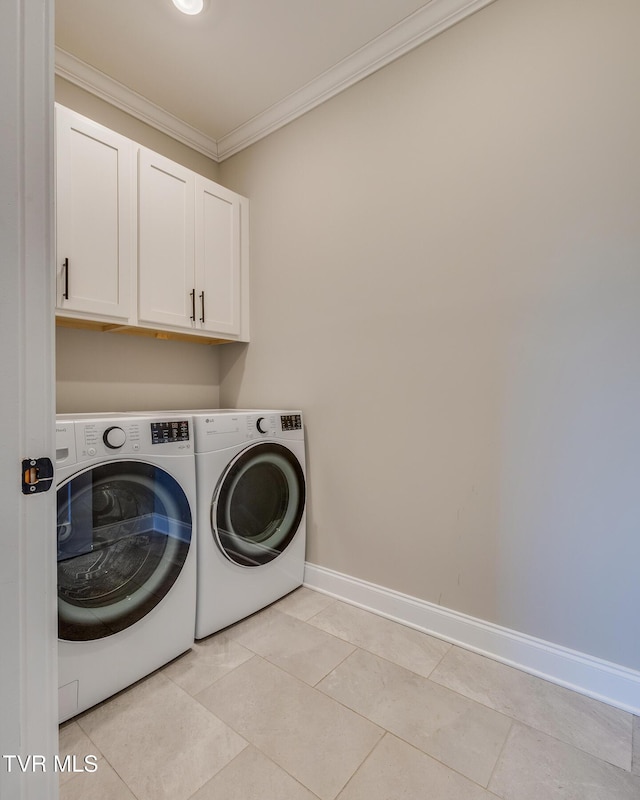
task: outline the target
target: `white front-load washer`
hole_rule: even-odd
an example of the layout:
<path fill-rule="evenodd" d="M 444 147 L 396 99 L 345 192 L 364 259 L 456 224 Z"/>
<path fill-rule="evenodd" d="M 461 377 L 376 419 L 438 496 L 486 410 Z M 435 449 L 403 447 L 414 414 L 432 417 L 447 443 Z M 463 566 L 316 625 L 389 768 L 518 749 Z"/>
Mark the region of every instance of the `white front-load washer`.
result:
<path fill-rule="evenodd" d="M 59 718 L 62 722 L 128 686 L 190 648 L 194 640 L 196 572 L 196 506 L 194 444 L 191 418 L 184 415 L 147 416 L 112 414 L 58 415 L 56 422 L 56 465 L 57 503 Z"/>
<path fill-rule="evenodd" d="M 192 415 L 195 435 L 198 535 L 196 637 L 201 639 L 265 607 L 302 584 L 304 572 L 306 539 L 306 482 L 305 439 L 302 413 L 298 411 L 217 409 L 183 412 Z"/>

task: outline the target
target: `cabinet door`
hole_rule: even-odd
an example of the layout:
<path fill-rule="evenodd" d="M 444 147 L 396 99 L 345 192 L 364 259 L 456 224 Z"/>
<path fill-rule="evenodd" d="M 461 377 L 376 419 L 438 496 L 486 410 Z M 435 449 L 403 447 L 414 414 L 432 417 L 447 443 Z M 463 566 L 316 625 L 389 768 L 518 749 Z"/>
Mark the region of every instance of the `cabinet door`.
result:
<path fill-rule="evenodd" d="M 222 334 L 240 334 L 240 223 L 240 196 L 203 177 L 196 175 L 196 208 L 195 243 L 196 249 L 197 325 L 199 329 Z"/>
<path fill-rule="evenodd" d="M 56 201 L 57 257 L 57 308 L 59 313 L 76 312 L 122 319 L 128 318 L 135 251 L 133 241 L 134 225 L 133 142 L 65 108 L 58 106 L 56 110 Z"/>
<path fill-rule="evenodd" d="M 182 328 L 195 328 L 194 312 L 196 304 L 194 276 L 194 185 L 195 175 L 189 170 L 145 148 L 139 150 L 138 194 L 138 321 Z"/>

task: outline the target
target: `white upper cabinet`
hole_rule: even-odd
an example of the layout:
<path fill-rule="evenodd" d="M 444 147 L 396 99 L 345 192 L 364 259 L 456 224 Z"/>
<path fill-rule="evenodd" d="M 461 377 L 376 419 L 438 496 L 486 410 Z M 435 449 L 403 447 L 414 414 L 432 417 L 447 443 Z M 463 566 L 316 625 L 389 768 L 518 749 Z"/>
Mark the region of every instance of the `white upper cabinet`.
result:
<path fill-rule="evenodd" d="M 133 142 L 62 107 L 56 106 L 56 195 L 57 307 L 59 312 L 73 316 L 79 313 L 127 321 L 130 311 L 130 288 L 135 256 L 134 239 L 134 146 Z"/>
<path fill-rule="evenodd" d="M 197 297 L 196 310 L 196 322 L 203 329 L 238 335 L 241 331 L 240 284 L 241 272 L 241 198 L 236 194 L 200 176 L 196 176 L 195 193 L 195 281 Z"/>
<path fill-rule="evenodd" d="M 140 323 L 166 325 L 198 332 L 234 336 L 241 336 L 241 278 L 242 268 L 241 205 L 243 197 L 145 148 L 139 148 L 138 197 L 138 318 Z"/>
<path fill-rule="evenodd" d="M 140 322 L 160 324 L 183 328 L 194 328 L 195 289 L 194 282 L 194 195 L 195 175 L 189 170 L 145 148 L 139 150 L 138 238 L 138 318 Z"/>
<path fill-rule="evenodd" d="M 146 148 L 67 109 L 56 106 L 57 161 L 56 180 L 57 229 L 57 314 L 65 324 L 99 324 L 104 328 L 112 324 L 139 332 L 196 337 L 206 340 L 248 341 L 248 201 L 239 195 Z"/>

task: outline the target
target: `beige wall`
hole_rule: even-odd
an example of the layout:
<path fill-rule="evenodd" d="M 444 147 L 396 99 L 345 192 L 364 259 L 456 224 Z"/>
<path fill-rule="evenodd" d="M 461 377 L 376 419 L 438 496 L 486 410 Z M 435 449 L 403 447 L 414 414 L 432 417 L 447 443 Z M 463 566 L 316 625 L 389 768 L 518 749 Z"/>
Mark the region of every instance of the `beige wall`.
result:
<path fill-rule="evenodd" d="M 640 184 L 637 32 L 640 26 L 638 0 L 498 0 L 486 9 L 221 165 L 221 182 L 251 198 L 252 344 L 220 349 L 221 405 L 302 407 L 309 427 L 309 561 L 639 670 L 640 639 L 636 634 L 640 594 L 640 358 Z"/>
<path fill-rule="evenodd" d="M 56 336 L 57 370 L 57 412 L 104 411 L 207 407 L 219 407 L 218 351 L 216 347 L 202 344 L 164 341 L 107 333 L 57 329 Z M 56 101 L 213 180 L 219 180 L 218 164 L 68 82 L 56 77 Z"/>
<path fill-rule="evenodd" d="M 113 411 L 194 408 L 217 408 L 219 404 L 219 377 L 217 348 L 210 345 L 158 340 L 128 335 L 58 328 L 56 333 L 57 381 L 56 407 L 59 413 L 94 411 Z"/>

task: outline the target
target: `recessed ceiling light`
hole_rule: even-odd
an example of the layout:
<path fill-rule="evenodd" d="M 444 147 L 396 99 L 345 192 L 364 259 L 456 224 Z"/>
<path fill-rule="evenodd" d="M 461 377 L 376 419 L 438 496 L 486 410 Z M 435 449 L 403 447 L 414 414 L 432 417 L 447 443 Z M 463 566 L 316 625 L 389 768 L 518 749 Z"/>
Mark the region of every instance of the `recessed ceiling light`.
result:
<path fill-rule="evenodd" d="M 173 0 L 173 4 L 182 12 L 189 15 L 195 15 L 200 13 L 204 7 L 204 0 Z"/>

